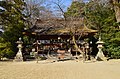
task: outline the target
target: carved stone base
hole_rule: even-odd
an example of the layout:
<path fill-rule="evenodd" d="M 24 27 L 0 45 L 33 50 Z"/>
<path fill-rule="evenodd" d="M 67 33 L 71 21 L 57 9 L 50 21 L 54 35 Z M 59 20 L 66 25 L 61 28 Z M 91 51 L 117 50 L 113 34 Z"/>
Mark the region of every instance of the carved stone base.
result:
<path fill-rule="evenodd" d="M 103 53 L 101 49 L 99 49 L 98 54 L 97 52 L 96 60 L 101 61 L 105 61 L 106 59 L 106 58 Z"/>
<path fill-rule="evenodd" d="M 14 59 L 14 61 L 19 62 L 23 61 L 23 59 L 22 54 L 18 53 L 17 53 Z"/>

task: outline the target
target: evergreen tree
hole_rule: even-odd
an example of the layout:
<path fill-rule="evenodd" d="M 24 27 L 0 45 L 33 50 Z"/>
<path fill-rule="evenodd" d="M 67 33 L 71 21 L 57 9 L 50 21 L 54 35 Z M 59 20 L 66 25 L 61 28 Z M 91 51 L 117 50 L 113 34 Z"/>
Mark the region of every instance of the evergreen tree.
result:
<path fill-rule="evenodd" d="M 0 52 L 4 52 L 2 53 L 9 55 L 9 53 L 13 53 L 12 58 L 15 54 L 16 50 L 16 43 L 15 43 L 18 39 L 18 38 L 22 36 L 22 32 L 24 27 L 25 27 L 24 23 L 25 19 L 24 21 L 25 17 L 23 11 L 25 7 L 25 2 L 24 4 L 23 0 L 15 0 L 9 1 L 5 0 L 7 1 L 0 1 L 0 7 L 2 7 L 4 11 L 2 11 L 0 12 L 1 24 L 2 25 L 4 30 L 4 35 L 3 33 L 2 37 L 0 37 L 2 40 L 1 39 L 0 44 L 3 46 L 1 47 L 0 48 Z M 5 49 L 7 50 L 4 50 Z M 9 50 L 11 51 L 8 51 Z"/>
<path fill-rule="evenodd" d="M 66 14 L 65 12 L 66 17 L 73 17 L 80 18 L 84 16 L 84 9 L 85 3 L 80 3 L 82 2 L 74 1 L 76 2 L 72 2 L 71 6 L 68 8 Z"/>
<path fill-rule="evenodd" d="M 97 36 L 95 37 L 98 38 L 100 34 L 100 37 L 101 35 L 103 41 L 105 42 L 104 47 L 105 45 L 104 51 L 105 55 L 107 52 L 108 56 L 110 56 L 112 58 L 120 58 L 120 37 L 119 24 L 120 23 L 116 22 L 116 16 L 115 16 L 116 14 L 114 10 L 115 9 L 112 9 L 111 5 L 107 4 L 107 5 L 102 2 L 96 1 L 95 2 L 93 1 L 88 2 L 90 3 L 82 4 L 78 2 L 73 2 L 72 4 L 66 13 L 67 16 L 83 17 L 85 18 L 85 22 L 87 26 L 93 29 L 97 29 L 99 31 Z M 82 6 L 81 8 L 79 7 Z"/>

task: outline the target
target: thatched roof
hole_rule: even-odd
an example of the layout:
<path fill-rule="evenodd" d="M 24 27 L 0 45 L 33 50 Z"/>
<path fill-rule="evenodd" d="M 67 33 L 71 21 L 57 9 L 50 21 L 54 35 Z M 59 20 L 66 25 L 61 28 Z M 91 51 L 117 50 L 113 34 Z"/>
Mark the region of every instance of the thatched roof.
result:
<path fill-rule="evenodd" d="M 72 33 L 74 34 L 87 33 L 96 33 L 97 31 L 98 30 L 93 30 L 88 28 L 84 25 L 81 24 L 80 26 L 79 22 L 81 21 L 74 21 L 75 24 L 76 22 L 76 26 L 74 28 L 73 23 L 72 21 L 72 23 L 68 23 L 71 21 L 67 21 L 65 24 L 65 21 L 61 20 L 54 20 L 50 21 L 52 20 L 43 21 L 39 20 L 40 21 L 35 24 L 37 25 L 35 25 L 31 28 L 32 32 L 37 33 L 39 35 L 63 35 L 61 34 L 66 35 L 68 35 Z"/>

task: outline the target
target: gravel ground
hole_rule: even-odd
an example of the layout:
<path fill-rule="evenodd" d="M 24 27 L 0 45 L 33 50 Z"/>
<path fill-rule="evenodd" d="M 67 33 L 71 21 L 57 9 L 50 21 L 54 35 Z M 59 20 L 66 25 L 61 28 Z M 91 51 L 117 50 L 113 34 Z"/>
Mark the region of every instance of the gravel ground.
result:
<path fill-rule="evenodd" d="M 120 79 L 120 60 L 111 60 L 109 61 L 92 62 L 89 61 L 84 63 L 81 61 L 78 62 L 74 61 L 63 61 L 51 63 L 47 61 L 39 61 L 39 63 L 36 63 L 36 61 L 19 62 L 0 62 L 0 79 Z"/>

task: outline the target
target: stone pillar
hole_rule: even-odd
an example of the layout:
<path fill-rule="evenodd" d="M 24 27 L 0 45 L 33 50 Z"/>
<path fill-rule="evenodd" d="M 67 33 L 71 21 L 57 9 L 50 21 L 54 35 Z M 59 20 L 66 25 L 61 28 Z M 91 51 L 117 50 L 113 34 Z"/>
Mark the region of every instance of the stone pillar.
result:
<path fill-rule="evenodd" d="M 32 44 L 36 45 L 36 49 L 37 51 L 35 53 L 35 57 L 38 64 L 39 56 L 38 54 L 39 50 L 39 46 L 41 43 L 40 44 L 38 39 L 35 43 Z"/>
<path fill-rule="evenodd" d="M 89 59 L 88 56 L 89 50 L 90 46 L 89 48 L 89 43 L 86 42 L 85 47 L 85 61 Z"/>
<path fill-rule="evenodd" d="M 106 60 L 105 56 L 104 55 L 102 50 L 104 42 L 102 40 L 101 42 L 101 37 L 99 37 L 99 41 L 97 42 L 98 46 L 97 45 L 98 51 L 98 52 L 96 56 L 96 60 L 101 61 Z"/>
<path fill-rule="evenodd" d="M 22 47 L 23 41 L 22 43 L 21 38 L 19 38 L 19 41 L 15 42 L 19 45 L 17 46 L 19 50 L 18 51 L 14 59 L 14 61 L 23 61 L 22 51 Z"/>

